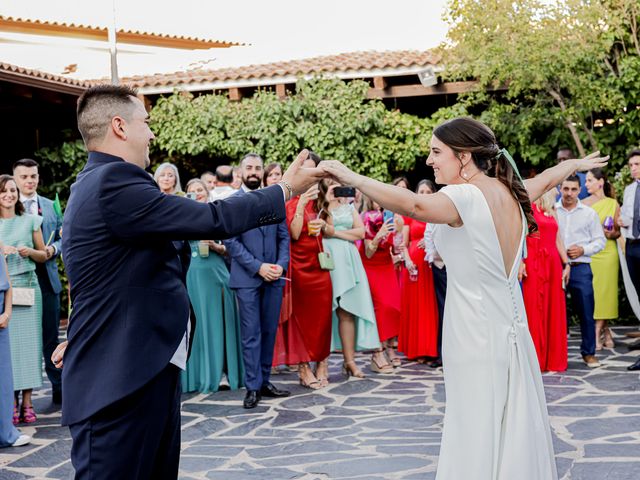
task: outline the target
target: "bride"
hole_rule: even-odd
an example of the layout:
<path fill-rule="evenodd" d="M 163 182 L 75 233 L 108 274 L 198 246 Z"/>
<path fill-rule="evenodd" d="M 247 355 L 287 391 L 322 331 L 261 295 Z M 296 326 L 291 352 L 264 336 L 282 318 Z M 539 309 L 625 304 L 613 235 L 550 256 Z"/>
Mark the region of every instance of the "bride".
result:
<path fill-rule="evenodd" d="M 556 480 L 557 475 L 543 387 L 535 350 L 528 331 L 526 315 L 517 276 L 517 266 L 522 256 L 526 234 L 536 230 L 531 207 L 533 201 L 575 172 L 604 166 L 608 158 L 596 152 L 582 159 L 565 161 L 532 179 L 522 181 L 509 154 L 498 147 L 494 134 L 486 125 L 469 118 L 456 118 L 440 125 L 434 130 L 427 165 L 433 167 L 436 183 L 448 185 L 433 195 L 423 196 L 355 174 L 336 160 L 320 163 L 325 172 L 343 184 L 352 185 L 386 209 L 424 221 L 438 224 L 434 238 L 437 249 L 447 265 L 448 281 L 443 330 L 443 357 L 446 398 L 446 409 L 437 476 L 437 480 Z"/>

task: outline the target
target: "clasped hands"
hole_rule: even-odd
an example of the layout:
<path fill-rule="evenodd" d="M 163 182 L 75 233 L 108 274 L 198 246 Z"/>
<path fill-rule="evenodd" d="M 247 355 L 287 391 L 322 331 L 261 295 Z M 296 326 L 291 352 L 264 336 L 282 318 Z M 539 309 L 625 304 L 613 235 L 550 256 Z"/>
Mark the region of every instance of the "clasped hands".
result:
<path fill-rule="evenodd" d="M 272 282 L 277 280 L 281 277 L 283 273 L 283 269 L 280 265 L 267 263 L 263 263 L 260 267 L 258 273 L 264 280 L 268 282 Z"/>
<path fill-rule="evenodd" d="M 289 185 L 293 191 L 293 196 L 306 192 L 310 187 L 325 178 L 332 178 L 340 183 L 344 185 L 352 185 L 357 187 L 356 182 L 359 176 L 344 166 L 341 162 L 334 160 L 326 160 L 321 162 L 318 166 L 311 168 L 303 167 L 303 164 L 310 159 L 308 149 L 303 149 L 282 176 L 282 182 Z"/>

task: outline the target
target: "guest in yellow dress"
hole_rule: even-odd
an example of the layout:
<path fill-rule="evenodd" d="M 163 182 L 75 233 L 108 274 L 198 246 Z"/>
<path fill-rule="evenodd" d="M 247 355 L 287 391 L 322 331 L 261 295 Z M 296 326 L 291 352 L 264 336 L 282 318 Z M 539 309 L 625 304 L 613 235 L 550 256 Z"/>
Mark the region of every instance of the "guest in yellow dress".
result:
<path fill-rule="evenodd" d="M 581 201 L 596 211 L 602 224 L 607 241 L 604 249 L 592 257 L 593 286 L 595 299 L 594 319 L 596 320 L 596 350 L 601 350 L 603 346 L 607 348 L 614 348 L 614 342 L 607 321 L 618 318 L 618 289 L 619 261 L 616 240 L 620 235 L 618 220 L 620 213 L 620 207 L 614 196 L 613 189 L 602 169 L 598 168 L 588 172 L 586 176 L 586 187 L 590 196 Z"/>

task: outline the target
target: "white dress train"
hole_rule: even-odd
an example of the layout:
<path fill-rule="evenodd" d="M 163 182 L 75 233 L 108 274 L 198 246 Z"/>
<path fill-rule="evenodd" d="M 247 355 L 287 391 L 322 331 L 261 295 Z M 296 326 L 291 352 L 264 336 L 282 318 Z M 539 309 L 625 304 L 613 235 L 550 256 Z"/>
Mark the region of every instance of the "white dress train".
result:
<path fill-rule="evenodd" d="M 535 350 L 528 329 L 525 308 L 517 276 L 519 262 L 526 236 L 526 221 L 523 214 L 523 232 L 517 256 L 509 275 L 505 274 L 504 260 L 491 212 L 482 191 L 472 184 L 446 186 L 441 191 L 453 201 L 464 224 L 457 228 L 439 224 L 434 235 L 436 247 L 447 266 L 448 279 L 444 318 L 442 349 L 446 398 L 446 408 L 441 448 L 436 480 L 557 480 L 553 447 L 542 381 Z"/>

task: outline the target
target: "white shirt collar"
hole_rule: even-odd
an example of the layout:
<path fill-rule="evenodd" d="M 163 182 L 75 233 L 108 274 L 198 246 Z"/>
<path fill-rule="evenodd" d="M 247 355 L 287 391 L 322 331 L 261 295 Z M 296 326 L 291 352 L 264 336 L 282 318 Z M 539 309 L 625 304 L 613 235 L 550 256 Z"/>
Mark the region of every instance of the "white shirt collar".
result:
<path fill-rule="evenodd" d="M 19 197 L 20 201 L 23 203 L 28 200 L 37 200 L 37 192 L 36 192 L 29 197 L 25 196 L 21 193 Z"/>

